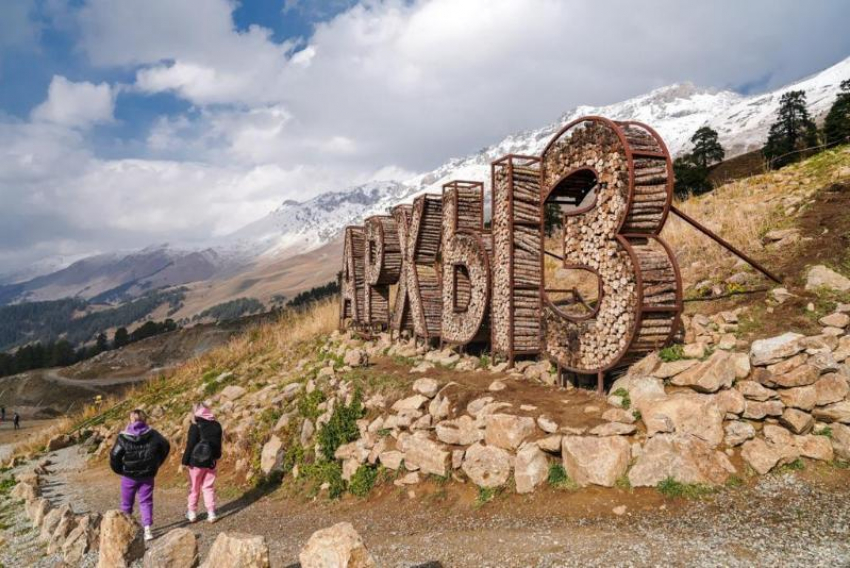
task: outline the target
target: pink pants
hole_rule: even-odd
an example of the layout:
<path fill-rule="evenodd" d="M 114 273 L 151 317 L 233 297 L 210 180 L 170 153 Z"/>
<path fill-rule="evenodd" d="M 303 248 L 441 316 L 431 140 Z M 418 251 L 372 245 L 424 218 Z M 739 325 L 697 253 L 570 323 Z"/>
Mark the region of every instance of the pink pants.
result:
<path fill-rule="evenodd" d="M 189 467 L 189 480 L 188 511 L 192 512 L 196 512 L 201 491 L 203 491 L 204 502 L 207 513 L 215 511 L 215 491 L 214 486 L 216 475 L 216 469 Z"/>

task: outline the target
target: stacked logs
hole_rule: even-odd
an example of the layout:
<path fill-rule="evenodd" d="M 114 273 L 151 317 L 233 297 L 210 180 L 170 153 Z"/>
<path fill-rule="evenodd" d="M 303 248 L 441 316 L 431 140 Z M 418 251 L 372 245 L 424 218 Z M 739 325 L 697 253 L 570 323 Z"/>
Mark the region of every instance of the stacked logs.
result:
<path fill-rule="evenodd" d="M 589 373 L 606 370 L 629 361 L 666 342 L 672 337 L 681 309 L 681 286 L 674 260 L 664 245 L 655 237 L 661 230 L 672 193 L 672 179 L 669 155 L 661 142 L 648 127 L 633 123 L 619 124 L 605 119 L 591 118 L 568 124 L 549 144 L 542 154 L 542 195 L 547 196 L 562 184 L 575 184 L 575 175 L 586 180 L 588 171 L 593 173 L 597 199 L 591 209 L 564 216 L 564 267 L 592 269 L 601 280 L 602 292 L 594 316 L 578 318 L 563 313 L 548 299 L 544 302 L 543 331 L 545 350 L 561 366 L 574 372 Z M 649 279 L 643 283 L 643 271 L 649 271 Z M 659 184 L 665 189 L 661 193 L 656 189 Z"/>
<path fill-rule="evenodd" d="M 398 281 L 398 288 L 391 320 L 391 328 L 395 333 L 412 332 L 414 328 L 413 319 L 410 303 L 410 296 L 408 284 L 414 278 L 410 273 L 412 269 L 411 262 L 412 254 L 409 249 L 410 239 L 410 229 L 413 206 L 408 204 L 401 204 L 392 208 L 391 214 L 396 223 L 401 259 L 401 264 Z"/>
<path fill-rule="evenodd" d="M 489 335 L 486 323 L 489 305 L 490 289 L 490 260 L 488 252 L 491 239 L 489 233 L 484 232 L 483 183 L 456 181 L 443 185 L 442 279 L 443 283 L 442 298 L 442 339 L 444 343 L 466 344 L 483 340 Z"/>
<path fill-rule="evenodd" d="M 442 234 L 442 196 L 426 194 L 418 197 L 414 201 L 409 234 L 409 254 L 411 259 L 412 269 L 409 273 L 413 280 L 408 282 L 408 290 L 413 316 L 414 332 L 416 336 L 427 340 L 440 337 L 442 317 L 442 287 L 441 274 L 437 266 Z"/>
<path fill-rule="evenodd" d="M 396 220 L 390 216 L 374 216 L 365 219 L 365 272 L 366 286 L 365 309 L 365 321 L 372 328 L 385 329 L 389 324 L 389 298 L 390 286 L 398 282 L 401 269 L 401 251 Z"/>
<path fill-rule="evenodd" d="M 493 207 L 493 254 L 498 261 L 493 263 L 492 321 L 491 340 L 493 352 L 505 355 L 512 361 L 516 354 L 536 354 L 540 352 L 542 260 L 543 244 L 541 230 L 543 219 L 540 197 L 539 158 L 508 155 L 492 163 L 491 175 Z"/>
<path fill-rule="evenodd" d="M 342 275 L 340 316 L 341 320 L 350 319 L 356 324 L 365 324 L 365 231 L 363 227 L 348 226 L 345 230 Z"/>

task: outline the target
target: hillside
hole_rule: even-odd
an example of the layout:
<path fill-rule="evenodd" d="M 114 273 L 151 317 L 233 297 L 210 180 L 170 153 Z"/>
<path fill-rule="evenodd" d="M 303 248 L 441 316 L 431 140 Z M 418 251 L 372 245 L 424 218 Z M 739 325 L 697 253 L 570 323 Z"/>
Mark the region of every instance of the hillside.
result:
<path fill-rule="evenodd" d="M 342 519 L 353 521 L 381 565 L 406 566 L 439 563 L 445 566 L 610 564 L 659 565 L 846 564 L 850 558 L 845 531 L 835 520 L 850 515 L 850 246 L 850 148 L 845 145 L 779 171 L 731 183 L 685 204 L 686 210 L 784 277 L 782 287 L 768 282 L 683 224 L 671 222 L 664 235 L 680 260 L 687 289 L 683 343 L 652 354 L 615 379 L 608 397 L 578 387 L 558 385 L 548 361 L 527 360 L 510 369 L 486 353 L 438 351 L 381 334 L 371 339 L 336 331 L 337 303 L 325 300 L 310 311 L 259 325 L 218 348 L 131 391 L 127 397 L 66 421 L 52 448 L 80 441 L 83 453 L 53 453 L 50 460 L 89 459 L 84 467 L 39 475 L 60 475 L 88 510 L 102 512 L 114 506 L 117 488 L 105 458 L 130 409 L 147 408 L 155 426 L 180 449 L 192 403 L 207 399 L 227 432 L 218 481 L 225 517 L 215 525 L 195 528 L 204 555 L 213 536 L 225 530 L 263 535 L 274 565 L 289 566 L 312 531 Z M 177 450 L 166 463 L 157 482 L 165 530 L 179 523 L 186 490 Z M 24 513 L 9 513 L 20 528 L 28 526 Z"/>

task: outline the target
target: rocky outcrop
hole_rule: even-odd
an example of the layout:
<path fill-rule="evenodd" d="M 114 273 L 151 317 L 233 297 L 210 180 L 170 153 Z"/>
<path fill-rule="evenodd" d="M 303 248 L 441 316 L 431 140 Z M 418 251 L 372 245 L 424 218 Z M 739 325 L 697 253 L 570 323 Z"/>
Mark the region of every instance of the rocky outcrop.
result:
<path fill-rule="evenodd" d="M 145 554 L 143 564 L 144 568 L 192 568 L 197 565 L 198 557 L 197 539 L 191 530 L 184 528 L 178 528 L 172 530 L 152 543 L 150 547 Z"/>
<path fill-rule="evenodd" d="M 218 534 L 204 562 L 200 568 L 231 568 L 237 566 L 241 568 L 269 568 L 270 566 L 268 546 L 264 537 L 234 532 L 223 532 Z"/>
<path fill-rule="evenodd" d="M 362 539 L 350 523 L 342 522 L 328 528 L 317 531 L 312 535 L 298 556 L 302 568 L 371 568 L 378 566 L 367 549 Z"/>
<path fill-rule="evenodd" d="M 701 439 L 688 434 L 661 434 L 648 440 L 628 475 L 631 485 L 636 487 L 655 486 L 666 479 L 671 478 L 681 483 L 718 485 L 724 483 L 735 470 L 726 455 L 722 452 L 713 449 Z"/>
<path fill-rule="evenodd" d="M 466 450 L 462 465 L 462 469 L 472 482 L 480 487 L 489 488 L 499 487 L 506 483 L 510 475 L 513 460 L 509 452 L 494 446 L 486 446 L 477 442 Z"/>
<path fill-rule="evenodd" d="M 592 484 L 609 487 L 613 486 L 617 479 L 625 473 L 631 455 L 631 446 L 623 437 L 615 436 L 604 437 L 588 436 L 564 436 L 562 440 L 562 453 L 563 465 L 570 478 L 581 486 Z"/>
<path fill-rule="evenodd" d="M 711 447 L 715 447 L 723 441 L 723 414 L 713 396 L 691 393 L 676 393 L 666 398 L 648 403 L 642 410 L 642 417 L 647 429 L 647 435 L 652 436 L 659 433 L 673 433 L 690 434 L 703 440 Z"/>
<path fill-rule="evenodd" d="M 68 535 L 62 547 L 63 557 L 65 564 L 72 566 L 78 565 L 81 561 L 84 555 L 92 551 L 97 551 L 99 547 L 101 517 L 98 514 L 82 515 L 78 520 L 76 528 Z"/>
<path fill-rule="evenodd" d="M 143 557 L 145 550 L 141 527 L 130 515 L 116 510 L 110 510 L 104 514 L 100 527 L 100 538 L 98 564 L 98 568 L 127 568 L 135 561 Z"/>
<path fill-rule="evenodd" d="M 514 475 L 516 486 L 516 491 L 520 494 L 533 492 L 535 488 L 543 483 L 548 478 L 549 465 L 549 461 L 545 453 L 534 444 L 530 444 L 521 448 L 517 453 L 514 468 Z"/>
<path fill-rule="evenodd" d="M 485 422 L 485 442 L 489 445 L 512 451 L 516 449 L 536 431 L 536 425 L 534 419 L 524 416 L 518 416 L 507 414 L 493 414 L 486 417 Z"/>

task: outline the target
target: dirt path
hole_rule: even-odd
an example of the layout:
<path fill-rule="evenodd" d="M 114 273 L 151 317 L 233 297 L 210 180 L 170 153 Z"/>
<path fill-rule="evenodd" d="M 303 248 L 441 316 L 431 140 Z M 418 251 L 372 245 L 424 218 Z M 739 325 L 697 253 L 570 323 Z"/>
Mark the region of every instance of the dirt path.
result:
<path fill-rule="evenodd" d="M 749 486 L 724 490 L 703 500 L 668 499 L 653 489 L 632 490 L 592 488 L 576 491 L 542 490 L 528 496 L 504 495 L 481 507 L 475 504 L 476 491 L 467 485 L 427 483 L 408 490 L 389 485 L 378 487 L 366 501 L 348 497 L 339 502 L 311 501 L 281 493 L 233 495 L 232 491 L 220 497 L 218 524 L 185 523 L 185 487 L 157 487 L 155 507 L 155 532 L 158 536 L 178 526 L 190 526 L 198 534 L 204 554 L 220 531 L 238 531 L 265 535 L 271 549 L 273 566 L 294 566 L 298 552 L 313 531 L 343 520 L 352 522 L 382 566 L 396 567 L 633 566 L 848 566 L 850 557 L 850 473 L 827 466 L 811 466 L 809 471 L 763 476 Z M 66 473 L 64 481 L 79 502 L 98 512 L 117 507 L 118 480 L 103 467 Z M 617 505 L 627 505 L 627 514 L 618 518 L 611 510 Z"/>
<path fill-rule="evenodd" d="M 158 372 L 160 372 L 164 369 L 153 369 L 149 374 L 137 376 L 121 377 L 107 377 L 88 379 L 73 379 L 60 375 L 60 369 L 49 369 L 44 372 L 44 379 L 48 381 L 64 385 L 77 387 L 97 392 L 101 392 L 100 387 L 104 387 L 124 385 L 148 380 Z"/>

